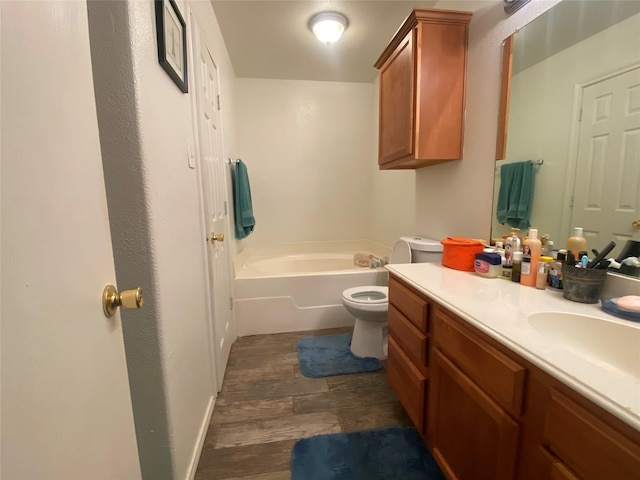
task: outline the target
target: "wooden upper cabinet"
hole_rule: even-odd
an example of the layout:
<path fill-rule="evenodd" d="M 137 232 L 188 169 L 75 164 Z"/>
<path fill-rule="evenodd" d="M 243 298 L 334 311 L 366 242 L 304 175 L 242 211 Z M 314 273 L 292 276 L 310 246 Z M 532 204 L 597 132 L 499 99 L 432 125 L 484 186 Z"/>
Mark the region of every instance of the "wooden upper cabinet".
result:
<path fill-rule="evenodd" d="M 380 71 L 379 156 L 379 169 L 414 169 L 443 162 L 462 158 L 464 119 L 464 106 L 468 26 L 472 13 L 429 9 L 415 9 L 400 28 L 375 65 Z"/>

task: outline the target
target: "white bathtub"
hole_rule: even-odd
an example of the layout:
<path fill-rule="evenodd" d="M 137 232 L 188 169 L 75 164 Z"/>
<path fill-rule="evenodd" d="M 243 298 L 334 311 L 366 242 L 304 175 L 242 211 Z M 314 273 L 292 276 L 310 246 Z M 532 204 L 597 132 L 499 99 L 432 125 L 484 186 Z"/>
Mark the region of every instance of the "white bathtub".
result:
<path fill-rule="evenodd" d="M 368 253 L 383 257 L 389 255 L 389 249 L 371 242 L 360 241 L 356 242 L 320 242 L 249 247 L 235 260 L 234 299 L 235 316 L 239 336 L 309 330 L 353 325 L 353 320 L 341 303 L 342 290 L 361 285 L 388 285 L 388 272 L 383 268 L 373 269 L 355 266 L 353 260 L 355 253 Z"/>

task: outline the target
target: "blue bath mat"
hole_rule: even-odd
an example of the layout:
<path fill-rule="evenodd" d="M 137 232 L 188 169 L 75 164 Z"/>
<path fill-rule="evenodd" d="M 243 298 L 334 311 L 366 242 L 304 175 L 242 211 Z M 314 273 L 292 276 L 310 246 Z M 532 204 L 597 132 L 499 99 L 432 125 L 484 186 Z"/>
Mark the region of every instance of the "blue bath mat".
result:
<path fill-rule="evenodd" d="M 301 371 L 304 376 L 317 378 L 356 373 L 377 371 L 381 369 L 381 362 L 375 358 L 360 358 L 353 355 L 350 350 L 350 343 L 352 334 L 348 334 L 308 337 L 298 340 L 297 349 Z"/>
<path fill-rule="evenodd" d="M 444 476 L 426 447 L 420 435 L 415 429 L 404 427 L 389 427 L 355 432 L 319 435 L 299 440 L 293 445 L 291 471 L 291 480 L 445 480 Z"/>

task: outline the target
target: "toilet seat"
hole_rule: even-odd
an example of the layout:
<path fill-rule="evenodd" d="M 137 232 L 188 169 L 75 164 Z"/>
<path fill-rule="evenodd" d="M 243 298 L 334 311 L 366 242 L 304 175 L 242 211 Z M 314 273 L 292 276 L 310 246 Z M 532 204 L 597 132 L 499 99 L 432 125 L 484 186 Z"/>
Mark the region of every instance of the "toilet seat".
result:
<path fill-rule="evenodd" d="M 344 290 L 342 295 L 343 299 L 351 303 L 362 305 L 373 305 L 388 304 L 388 287 L 384 286 L 358 286 L 360 287 L 355 287 Z"/>

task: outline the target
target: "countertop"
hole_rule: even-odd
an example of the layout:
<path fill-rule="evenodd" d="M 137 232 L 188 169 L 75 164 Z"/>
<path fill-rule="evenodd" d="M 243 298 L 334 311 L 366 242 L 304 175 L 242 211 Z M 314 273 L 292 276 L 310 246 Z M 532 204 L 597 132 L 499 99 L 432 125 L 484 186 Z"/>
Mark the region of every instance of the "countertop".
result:
<path fill-rule="evenodd" d="M 636 429 L 640 431 L 640 384 L 637 379 L 602 362 L 588 361 L 560 343 L 551 341 L 529 323 L 528 316 L 541 312 L 565 312 L 596 317 L 640 330 L 640 323 L 622 320 L 602 311 L 599 304 L 581 304 L 564 299 L 561 292 L 532 288 L 499 278 L 486 278 L 471 272 L 462 272 L 432 263 L 416 263 L 412 264 L 392 264 L 385 266 L 390 272 L 509 348 Z M 640 369 L 640 343 L 636 349 Z"/>

